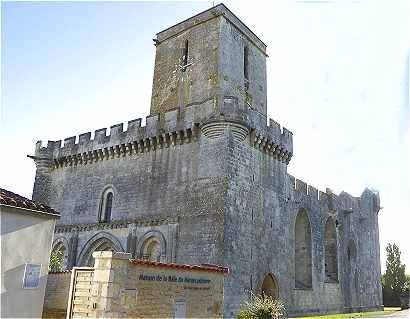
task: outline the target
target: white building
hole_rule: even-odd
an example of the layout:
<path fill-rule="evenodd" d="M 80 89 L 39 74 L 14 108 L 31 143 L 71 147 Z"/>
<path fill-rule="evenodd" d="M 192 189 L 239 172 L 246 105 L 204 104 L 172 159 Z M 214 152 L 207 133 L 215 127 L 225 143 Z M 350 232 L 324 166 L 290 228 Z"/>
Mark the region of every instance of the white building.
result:
<path fill-rule="evenodd" d="M 51 208 L 3 189 L 0 189 L 1 246 L 1 318 L 41 318 L 48 271 L 50 254 L 56 220 L 61 216 Z"/>

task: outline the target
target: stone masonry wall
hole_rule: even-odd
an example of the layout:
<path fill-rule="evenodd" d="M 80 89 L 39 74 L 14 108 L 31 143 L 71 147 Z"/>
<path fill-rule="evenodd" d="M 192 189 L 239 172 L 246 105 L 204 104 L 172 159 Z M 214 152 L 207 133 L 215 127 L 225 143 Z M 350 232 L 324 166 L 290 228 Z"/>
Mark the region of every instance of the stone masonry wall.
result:
<path fill-rule="evenodd" d="M 330 192 L 323 193 L 286 173 L 286 165 L 268 156 L 252 145 L 247 139 L 240 144 L 228 135 L 220 139 L 228 139 L 226 150 L 227 154 L 226 166 L 229 184 L 225 205 L 224 248 L 224 264 L 232 268 L 231 276 L 225 281 L 225 317 L 233 317 L 250 291 L 260 293 L 263 280 L 267 274 L 272 274 L 278 282 L 280 298 L 285 301 L 289 315 L 340 312 L 355 310 L 379 309 L 382 303 L 381 298 L 377 216 L 379 208 L 377 195 L 367 190 L 358 199 L 344 193 L 338 196 Z M 295 259 L 294 243 L 296 215 L 300 209 L 305 209 L 310 221 L 312 248 L 312 276 L 313 284 L 311 289 L 295 289 L 295 263 L 300 262 Z M 325 263 L 324 248 L 325 243 L 324 226 L 329 217 L 336 221 L 337 233 L 338 282 L 332 283 L 326 282 L 324 267 Z M 347 246 L 352 239 L 357 247 L 357 255 L 352 268 L 349 266 Z M 345 299 L 351 295 L 351 300 Z"/>
<path fill-rule="evenodd" d="M 223 308 L 223 289 L 224 273 L 201 270 L 199 266 L 197 270 L 179 267 L 174 264 L 133 264 L 127 259 L 131 256 L 124 254 L 119 254 L 108 252 L 95 252 L 96 261 L 93 280 L 92 297 L 95 308 L 96 318 L 171 318 L 175 317 L 177 302 L 184 302 L 186 309 L 185 314 L 187 318 L 222 318 Z"/>
<path fill-rule="evenodd" d="M 266 116 L 266 46 L 237 18 L 223 4 L 213 8 L 157 34 L 157 51 L 151 111 L 146 126 L 141 126 L 141 119 L 129 121 L 125 132 L 122 124 L 111 126 L 109 136 L 106 129 L 96 130 L 93 139 L 90 132 L 60 141 L 49 141 L 46 148 L 37 142 L 35 157 L 37 168 L 33 197 L 54 208 L 62 215 L 56 230 L 62 241 L 68 242 L 76 258 L 71 258 L 71 265 L 82 262 L 94 239 L 104 236 L 120 251 L 127 251 L 137 258 L 139 242 L 152 232 L 161 233 L 164 240 L 162 253 L 166 261 L 193 264 L 209 263 L 227 266 L 233 271 L 224 284 L 224 316 L 229 318 L 234 316 L 250 291 L 260 293 L 263 280 L 267 274 L 276 280 L 279 298 L 285 301 L 290 315 L 376 309 L 381 307 L 381 280 L 377 215 L 380 208 L 378 195 L 366 189 L 359 198 L 343 192 L 337 195 L 328 190 L 322 192 L 287 173 L 287 167 L 293 155 L 293 134 Z M 307 258 L 296 258 L 295 222 L 300 211 L 304 212 L 310 240 L 302 256 L 312 256 L 308 267 L 302 268 L 303 276 L 312 280 L 302 288 L 296 288 L 295 264 L 306 264 Z M 193 63 L 185 81 L 183 111 L 177 109 L 177 73 L 172 73 L 182 44 L 186 38 L 190 44 Z M 325 271 L 325 226 L 329 218 L 336 228 L 337 280 L 329 283 Z M 112 220 L 108 223 L 98 221 L 102 193 L 110 186 L 114 194 Z M 244 79 L 244 47 L 248 47 L 250 69 L 248 83 Z"/>
<path fill-rule="evenodd" d="M 153 80 L 152 97 L 151 114 L 155 114 L 162 113 L 169 110 L 178 108 L 179 104 L 180 94 L 184 106 L 193 103 L 202 103 L 210 99 L 212 100 L 216 94 L 216 85 L 218 77 L 218 56 L 219 30 L 218 25 L 215 20 L 211 20 L 186 30 L 162 41 L 157 41 L 154 75 Z M 184 83 L 180 83 L 182 74 L 180 67 L 182 63 L 181 59 L 185 45 L 185 41 L 188 41 L 189 63 L 194 63 L 195 67 L 187 67 L 184 76 Z M 183 87 L 181 91 L 179 85 Z"/>
<path fill-rule="evenodd" d="M 47 279 L 47 283 L 45 295 L 44 299 L 43 312 L 42 318 L 66 318 L 66 314 L 69 294 L 71 273 L 69 270 L 65 272 L 57 273 L 49 273 Z"/>
<path fill-rule="evenodd" d="M 226 317 L 233 317 L 251 290 L 259 294 L 263 278 L 271 273 L 278 282 L 280 298 L 286 301 L 289 314 L 337 312 L 349 309 L 376 309 L 381 305 L 380 274 L 377 215 L 378 199 L 371 191 L 365 191 L 360 199 L 344 193 L 338 195 L 320 192 L 287 174 L 287 163 L 290 159 L 291 137 L 286 129 L 281 129 L 273 120 L 265 128 L 259 124 L 259 115 L 251 110 L 244 111 L 229 103 L 222 108 L 224 116 L 215 117 L 204 133 L 198 132 L 195 141 L 160 147 L 141 153 L 122 155 L 89 163 L 65 164 L 53 168 L 50 174 L 52 186 L 58 191 L 49 194 L 47 203 L 63 213 L 59 228 L 79 229 L 78 260 L 91 238 L 100 234 L 105 225 L 96 224 L 99 197 L 107 184 L 114 188 L 113 223 L 104 231 L 117 238 L 123 251 L 128 251 L 127 240 L 130 233 L 143 235 L 142 227 L 166 227 L 172 223 L 178 225 L 172 236 L 175 243 L 174 257 L 168 260 L 192 264 L 209 263 L 226 265 L 232 268 L 232 275 L 225 281 L 225 300 L 224 313 Z M 296 214 L 302 208 L 306 210 L 310 221 L 312 244 L 312 288 L 307 290 L 295 289 L 294 231 Z M 326 283 L 324 273 L 324 226 L 329 216 L 337 222 L 339 283 Z M 224 128 L 217 123 L 229 123 L 231 119 L 244 118 L 243 126 L 251 128 L 243 141 L 228 126 Z M 347 261 L 349 243 L 355 247 L 355 261 Z M 149 220 L 164 220 L 155 226 L 149 226 Z"/>
<path fill-rule="evenodd" d="M 255 110 L 266 116 L 267 109 L 266 64 L 266 47 L 255 45 L 250 38 L 246 36 L 233 24 L 229 20 L 221 19 L 220 26 L 220 44 L 221 48 L 220 65 L 220 85 L 223 96 L 232 96 L 237 97 L 240 105 L 247 103 Z M 244 66 L 242 67 L 244 59 L 245 47 L 247 48 L 248 58 L 247 56 L 248 66 L 248 81 L 244 77 Z"/>

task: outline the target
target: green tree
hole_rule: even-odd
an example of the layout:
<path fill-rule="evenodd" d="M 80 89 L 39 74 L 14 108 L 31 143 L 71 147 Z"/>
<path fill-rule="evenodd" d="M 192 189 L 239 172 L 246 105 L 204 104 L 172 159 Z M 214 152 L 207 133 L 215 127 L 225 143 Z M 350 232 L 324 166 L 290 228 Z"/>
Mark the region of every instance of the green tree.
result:
<path fill-rule="evenodd" d="M 50 260 L 48 270 L 50 272 L 58 272 L 62 271 L 63 265 L 63 252 L 59 250 L 53 250 L 50 255 Z"/>
<path fill-rule="evenodd" d="M 406 292 L 410 292 L 410 275 L 406 275 L 406 282 L 404 290 Z"/>
<path fill-rule="evenodd" d="M 386 270 L 385 274 L 382 277 L 383 297 L 383 301 L 386 306 L 400 306 L 400 295 L 406 291 L 407 285 L 407 279 L 405 273 L 405 265 L 401 263 L 400 257 L 401 253 L 398 246 L 395 244 L 391 244 L 389 243 L 386 249 L 387 253 Z"/>

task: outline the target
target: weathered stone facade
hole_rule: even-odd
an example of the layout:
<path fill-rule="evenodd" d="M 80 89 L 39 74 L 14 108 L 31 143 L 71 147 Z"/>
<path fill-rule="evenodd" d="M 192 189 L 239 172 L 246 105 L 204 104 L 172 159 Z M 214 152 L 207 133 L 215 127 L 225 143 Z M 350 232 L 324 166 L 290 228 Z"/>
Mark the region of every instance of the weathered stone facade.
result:
<path fill-rule="evenodd" d="M 158 33 L 151 111 L 143 128 L 140 119 L 130 121 L 125 132 L 122 124 L 112 126 L 108 136 L 105 129 L 97 130 L 93 139 L 89 133 L 59 141 L 49 141 L 46 148 L 38 141 L 35 156 L 37 170 L 33 198 L 50 206 L 63 214 L 56 229 L 56 247 L 63 247 L 67 267 L 92 264 L 92 251 L 110 249 L 131 253 L 133 257 L 172 262 L 194 264 L 210 263 L 229 267 L 232 273 L 224 282 L 224 315 L 232 318 L 249 292 L 270 291 L 286 302 L 289 314 L 332 312 L 378 308 L 382 305 L 378 229 L 379 196 L 366 189 L 359 199 L 344 192 L 336 196 L 329 190 L 324 193 L 289 175 L 286 168 L 293 154 L 292 133 L 266 117 L 266 45 L 222 4 Z"/>
<path fill-rule="evenodd" d="M 104 251 L 106 252 L 94 252 L 95 264 L 90 276 L 91 284 L 88 295 L 89 299 L 79 310 L 86 309 L 90 317 L 100 318 L 223 318 L 223 301 L 224 279 L 228 274 L 229 269 L 212 266 L 195 266 L 138 260 L 130 260 L 131 254 Z M 73 303 L 70 312 L 75 316 L 77 304 Z M 94 304 L 93 310 L 89 305 Z"/>

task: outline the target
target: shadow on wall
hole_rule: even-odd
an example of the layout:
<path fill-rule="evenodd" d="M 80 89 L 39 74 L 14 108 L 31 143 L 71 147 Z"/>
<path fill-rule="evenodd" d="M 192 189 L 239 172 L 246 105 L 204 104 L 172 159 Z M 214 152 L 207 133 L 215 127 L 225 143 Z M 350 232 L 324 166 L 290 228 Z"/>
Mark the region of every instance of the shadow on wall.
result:
<path fill-rule="evenodd" d="M 66 318 L 67 306 L 69 295 L 71 275 L 71 271 L 64 271 L 66 272 L 49 273 L 47 281 L 46 291 L 45 293 L 43 311 L 42 318 L 49 318 L 60 319 Z"/>
<path fill-rule="evenodd" d="M 25 228 L 27 228 L 38 225 L 39 224 L 39 220 L 35 219 L 30 219 L 28 218 L 24 220 L 24 223 L 17 223 L 12 220 L 8 218 L 3 217 L 3 215 L 1 215 L 1 235 L 3 236 L 7 234 L 15 232 Z"/>
<path fill-rule="evenodd" d="M 47 276 L 41 276 L 39 280 L 38 288 L 23 289 L 23 280 L 25 269 L 25 264 L 22 265 L 2 272 L 1 289 L 1 318 L 32 318 L 37 316 L 42 313 L 44 293 L 44 289 L 47 281 Z"/>

